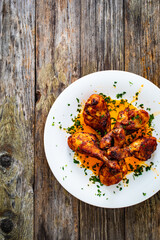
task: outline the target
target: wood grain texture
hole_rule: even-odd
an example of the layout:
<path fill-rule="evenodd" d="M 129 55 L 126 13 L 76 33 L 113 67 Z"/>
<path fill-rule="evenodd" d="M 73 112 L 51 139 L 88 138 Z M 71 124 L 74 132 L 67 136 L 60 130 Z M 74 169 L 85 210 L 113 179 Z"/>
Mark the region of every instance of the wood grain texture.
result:
<path fill-rule="evenodd" d="M 159 13 L 160 9 L 160 2 L 157 0 L 153 1 L 147 0 L 142 0 L 140 1 L 125 1 L 125 70 L 133 72 L 142 76 L 148 79 L 160 87 L 160 77 L 159 68 L 160 62 L 159 53 L 160 35 L 159 31 L 160 25 L 160 17 Z"/>
<path fill-rule="evenodd" d="M 0 239 L 27 240 L 33 238 L 33 193 L 34 139 L 34 133 L 33 129 L 34 121 L 34 48 L 35 37 L 34 33 L 35 11 L 35 4 L 34 0 L 28 1 L 21 1 L 17 0 L 13 1 L 2 0 L 0 3 L 0 10 L 1 14 L 0 23 L 0 101 L 0 184 Z"/>
<path fill-rule="evenodd" d="M 57 239 L 64 239 L 69 240 L 74 239 L 78 239 L 79 219 L 78 210 L 79 212 L 79 205 L 77 200 L 64 190 L 54 177 L 48 166 L 45 156 L 43 146 L 44 125 L 46 120 L 47 115 L 54 101 L 63 89 L 80 76 L 80 28 L 79 30 L 80 16 L 79 1 L 68 1 L 64 0 L 58 1 L 46 0 L 48 1 L 39 1 L 36 7 L 36 65 L 37 79 L 36 86 L 37 96 L 36 111 L 35 160 L 35 239 L 44 239 L 48 240 Z"/>
<path fill-rule="evenodd" d="M 159 8 L 160 4 L 159 1 L 147 1 L 145 0 L 137 1 L 131 0 L 133 1 L 125 1 L 125 66 L 125 70 L 133 72 L 138 74 L 148 79 L 154 83 L 158 86 L 160 86 L 159 61 L 160 52 L 159 51 L 159 25 L 160 21 L 159 16 Z M 159 223 L 160 215 L 160 192 L 150 199 L 140 204 L 133 207 L 127 208 L 125 211 L 125 235 L 126 239 L 131 240 L 149 239 L 158 240 L 160 235 L 160 221 Z"/>

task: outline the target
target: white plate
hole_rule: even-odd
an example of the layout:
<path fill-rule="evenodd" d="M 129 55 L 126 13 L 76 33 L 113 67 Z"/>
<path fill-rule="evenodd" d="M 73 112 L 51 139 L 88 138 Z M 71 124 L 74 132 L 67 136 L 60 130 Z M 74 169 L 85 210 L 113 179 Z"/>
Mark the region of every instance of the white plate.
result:
<path fill-rule="evenodd" d="M 129 181 L 128 187 L 123 186 L 125 185 L 121 181 L 121 186 L 117 188 L 117 185 L 108 186 L 100 186 L 101 196 L 97 196 L 97 184 L 93 184 L 88 180 L 93 173 L 87 169 L 88 176 L 84 174 L 84 169 L 73 163 L 73 153 L 69 148 L 67 142 L 68 135 L 63 129 L 73 125 L 71 118 L 77 115 L 77 97 L 82 102 L 86 101 L 91 94 L 96 93 L 102 93 L 116 100 L 116 94 L 119 93 L 126 92 L 123 98 L 124 98 L 131 102 L 137 91 L 141 88 L 141 92 L 138 99 L 138 105 L 144 103 L 144 109 L 151 108 L 150 114 L 152 113 L 156 113 L 153 122 L 154 127 L 153 136 L 160 138 L 160 114 L 157 113 L 160 111 L 160 89 L 149 81 L 137 75 L 131 73 L 120 71 L 101 71 L 85 76 L 73 83 L 61 93 L 54 103 L 47 118 L 44 134 L 44 143 L 46 156 L 50 167 L 54 175 L 61 185 L 70 193 L 77 198 L 89 204 L 106 208 L 117 208 L 130 206 L 141 202 L 149 198 L 160 190 L 160 179 L 159 175 L 160 171 L 160 148 L 159 144 L 151 159 L 146 162 L 154 162 L 154 166 L 155 170 L 145 172 L 134 180 L 132 174 L 128 175 Z M 113 85 L 116 80 L 116 89 Z M 54 126 L 51 125 L 54 121 Z M 61 124 L 62 129 L 59 128 Z M 119 189 L 122 187 L 121 192 Z"/>

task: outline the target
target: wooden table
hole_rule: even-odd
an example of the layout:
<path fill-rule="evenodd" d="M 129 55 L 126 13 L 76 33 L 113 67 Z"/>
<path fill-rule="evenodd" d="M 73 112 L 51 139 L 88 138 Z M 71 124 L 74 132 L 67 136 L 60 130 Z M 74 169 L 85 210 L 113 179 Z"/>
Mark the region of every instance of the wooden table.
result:
<path fill-rule="evenodd" d="M 0 239 L 27 240 L 35 239 L 42 240 L 71 240 L 75 239 L 84 240 L 160 240 L 160 192 L 150 199 L 136 206 L 119 209 L 106 209 L 94 207 L 77 200 L 64 190 L 54 177 L 48 166 L 44 153 L 43 142 L 44 125 L 48 113 L 54 101 L 64 88 L 80 77 L 96 71 L 111 69 L 123 70 L 136 73 L 148 79 L 160 87 L 159 61 L 160 19 L 159 9 L 160 5 L 159 0 L 51 0 L 0 0 L 0 7 L 1 12 L 0 25 L 1 48 L 0 53 Z"/>

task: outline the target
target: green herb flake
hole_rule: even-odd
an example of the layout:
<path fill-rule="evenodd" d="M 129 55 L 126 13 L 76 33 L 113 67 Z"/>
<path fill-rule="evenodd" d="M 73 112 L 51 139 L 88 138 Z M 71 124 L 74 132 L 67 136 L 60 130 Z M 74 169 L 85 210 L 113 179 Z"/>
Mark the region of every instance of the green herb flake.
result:
<path fill-rule="evenodd" d="M 103 97 L 105 101 L 105 102 L 110 103 L 111 99 L 111 98 L 106 96 L 105 94 L 101 93 L 98 94 Z"/>
<path fill-rule="evenodd" d="M 140 104 L 139 107 L 144 108 L 144 104 Z"/>
<path fill-rule="evenodd" d="M 102 186 L 104 185 L 100 182 L 100 180 L 98 176 L 92 176 L 89 178 L 89 182 L 90 180 L 94 185 L 96 182 L 100 183 L 101 187 Z"/>
<path fill-rule="evenodd" d="M 129 83 L 131 87 L 133 84 L 130 80 Z"/>
<path fill-rule="evenodd" d="M 113 86 L 116 87 L 117 82 L 115 80 Z"/>
<path fill-rule="evenodd" d="M 142 174 L 144 170 L 142 170 L 146 167 L 143 165 L 137 165 L 135 170 L 134 171 L 134 175 L 133 176 L 137 177 L 141 175 L 142 175 Z"/>
<path fill-rule="evenodd" d="M 149 123 L 148 121 L 149 127 L 151 127 L 152 122 L 154 118 L 154 114 L 150 114 Z"/>
<path fill-rule="evenodd" d="M 121 98 L 120 104 L 124 104 L 126 102 L 122 99 Z"/>
<path fill-rule="evenodd" d="M 146 193 L 143 193 L 143 196 L 146 196 Z"/>
<path fill-rule="evenodd" d="M 121 98 L 127 93 L 125 92 L 121 93 L 119 93 L 116 95 L 117 99 Z"/>
<path fill-rule="evenodd" d="M 129 163 L 129 166 L 131 170 L 132 172 L 133 170 L 134 169 L 132 164 Z"/>
<path fill-rule="evenodd" d="M 84 170 L 85 175 L 88 175 L 86 171 L 87 171 L 86 167 Z"/>
<path fill-rule="evenodd" d="M 73 162 L 76 164 L 80 164 L 78 163 L 80 162 L 75 159 L 73 159 Z"/>

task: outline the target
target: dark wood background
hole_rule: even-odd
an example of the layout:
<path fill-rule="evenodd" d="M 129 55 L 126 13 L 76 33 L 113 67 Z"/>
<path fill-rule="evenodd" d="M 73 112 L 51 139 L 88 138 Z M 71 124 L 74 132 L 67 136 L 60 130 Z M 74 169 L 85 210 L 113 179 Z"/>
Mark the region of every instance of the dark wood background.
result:
<path fill-rule="evenodd" d="M 44 126 L 47 115 L 56 97 L 71 83 L 82 76 L 97 71 L 111 69 L 130 71 L 145 77 L 160 87 L 159 61 L 160 35 L 160 4 L 159 0 L 0 0 L 0 141 L 0 240 L 6 239 L 17 240 L 29 240 L 33 239 L 44 240 L 104 240 L 160 240 L 160 192 L 148 200 L 138 205 L 132 207 L 119 209 L 104 209 L 91 206 L 78 200 L 65 191 L 55 179 L 49 168 L 44 154 L 43 141 Z"/>

